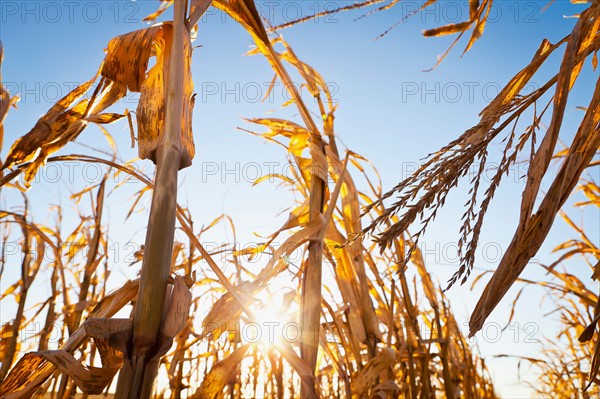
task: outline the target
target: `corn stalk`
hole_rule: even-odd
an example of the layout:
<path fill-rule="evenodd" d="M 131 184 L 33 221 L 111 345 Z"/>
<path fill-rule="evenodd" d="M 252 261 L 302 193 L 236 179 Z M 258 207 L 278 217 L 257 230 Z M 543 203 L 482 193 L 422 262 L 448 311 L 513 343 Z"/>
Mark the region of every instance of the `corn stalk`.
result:
<path fill-rule="evenodd" d="M 0 380 L 4 379 L 8 372 L 13 361 L 19 345 L 19 333 L 22 328 L 22 324 L 25 320 L 24 314 L 25 310 L 25 306 L 30 287 L 37 274 L 41 260 L 38 255 L 39 262 L 33 259 L 34 248 L 35 242 L 33 235 L 27 222 L 28 208 L 28 201 L 25 199 L 25 211 L 23 217 L 19 219 L 23 235 L 23 240 L 22 244 L 23 252 L 23 256 L 21 264 L 21 278 L 19 286 L 19 291 L 17 310 L 15 318 L 11 325 L 12 332 L 6 344 L 7 348 L 2 359 L 2 366 L 0 370 Z"/>
<path fill-rule="evenodd" d="M 116 398 L 150 398 L 155 379 L 158 371 L 159 359 L 154 357 L 157 347 L 157 339 L 161 321 L 170 268 L 175 228 L 177 197 L 177 183 L 181 149 L 180 145 L 181 121 L 183 113 L 184 41 L 185 18 L 187 1 L 177 1 L 174 5 L 173 35 L 168 74 L 165 125 L 164 137 L 157 150 L 155 187 L 153 192 L 142 266 L 139 292 L 133 319 L 133 347 L 130 359 L 125 364 L 120 375 L 116 394 Z"/>
<path fill-rule="evenodd" d="M 316 367 L 319 341 L 321 306 L 322 265 L 323 255 L 323 239 L 317 236 L 310 240 L 308 247 L 308 258 L 304 267 L 302 285 L 301 318 L 302 341 L 301 346 L 301 358 L 306 361 L 313 371 L 313 375 L 302 376 L 303 382 L 301 390 L 301 398 L 316 397 L 315 388 L 315 378 L 314 371 Z M 309 205 L 309 223 L 322 217 L 325 192 L 325 182 L 314 172 L 311 177 Z M 324 153 L 324 145 L 320 137 L 316 141 L 316 147 Z"/>

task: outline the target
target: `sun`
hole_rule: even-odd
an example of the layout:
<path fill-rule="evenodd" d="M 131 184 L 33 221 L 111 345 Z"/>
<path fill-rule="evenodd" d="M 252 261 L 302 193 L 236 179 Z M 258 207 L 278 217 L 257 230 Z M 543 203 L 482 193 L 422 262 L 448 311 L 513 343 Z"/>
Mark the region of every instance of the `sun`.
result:
<path fill-rule="evenodd" d="M 294 300 L 295 292 L 288 291 L 287 293 L 280 291 L 274 294 L 267 291 L 263 291 L 256 296 L 256 302 L 250 306 L 253 315 L 253 319 L 247 319 L 242 321 L 241 328 L 241 334 L 242 342 L 250 343 L 254 343 L 267 350 L 271 347 L 279 345 L 285 342 L 292 344 L 299 342 L 301 334 L 300 325 L 297 319 L 297 306 Z"/>

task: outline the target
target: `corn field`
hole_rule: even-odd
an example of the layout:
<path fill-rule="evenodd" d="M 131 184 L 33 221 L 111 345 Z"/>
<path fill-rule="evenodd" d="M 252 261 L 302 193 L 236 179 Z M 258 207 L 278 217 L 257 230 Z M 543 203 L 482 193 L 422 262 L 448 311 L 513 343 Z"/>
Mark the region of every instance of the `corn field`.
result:
<path fill-rule="evenodd" d="M 546 40 L 482 112 L 478 123 L 442 149 L 430 149 L 421 166 L 391 189 L 384 189 L 374 162 L 344 144 L 335 124 L 338 106 L 327 80 L 282 36 L 285 29 L 336 13 L 394 13 L 399 0 L 361 0 L 275 26 L 258 10 L 253 0 L 173 0 L 157 2 L 157 11 L 146 17 L 147 28 L 123 33 L 106 43 L 104 59 L 90 78 L 60 99 L 5 151 L 3 121 L 15 112 L 19 100 L 0 83 L 0 277 L 3 281 L 0 356 L 0 398 L 53 398 L 98 397 L 135 398 L 499 398 L 486 357 L 462 330 L 446 293 L 455 282 L 487 283 L 471 317 L 469 336 L 477 334 L 500 301 L 524 302 L 521 290 L 540 286 L 561 324 L 561 330 L 543 340 L 536 358 L 506 353 L 536 372 L 540 379 L 530 386 L 541 397 L 595 398 L 599 396 L 600 343 L 596 329 L 600 318 L 597 278 L 600 274 L 600 243 L 573 218 L 567 202 L 574 194 L 587 198 L 573 205 L 599 217 L 598 155 L 600 144 L 600 78 L 592 90 L 573 141 L 562 150 L 556 149 L 568 98 L 586 62 L 596 71 L 600 36 L 600 1 L 589 1 L 578 16 L 573 32 L 555 44 Z M 253 245 L 238 246 L 235 220 L 225 213 L 206 219 L 193 216 L 187 202 L 203 198 L 183 198 L 179 171 L 197 163 L 196 150 L 204 138 L 191 130 L 200 76 L 192 76 L 192 55 L 203 32 L 202 17 L 212 6 L 246 30 L 252 43 L 248 56 L 263 59 L 273 76 L 269 92 L 280 82 L 290 99 L 271 115 L 247 116 L 240 130 L 285 156 L 288 174 L 272 172 L 258 177 L 253 184 L 274 186 L 293 194 L 294 201 L 286 205 L 287 220 L 277 230 L 257 232 Z M 475 276 L 475 252 L 489 205 L 508 170 L 518 162 L 523 155 L 529 164 L 519 208 L 517 229 L 497 268 Z M 460 267 L 446 285 L 431 271 L 418 243 L 452 191 L 475 164 L 481 169 L 467 181 L 471 191 L 458 229 Z M 28 192 L 42 167 L 71 162 L 94 165 L 102 171 L 101 179 L 68 194 L 68 201 L 47 209 L 44 223 L 32 216 L 36 201 Z M 425 37 L 457 35 L 449 48 L 437 59 L 436 68 L 466 34 L 465 54 L 483 34 L 493 0 L 468 0 L 468 20 L 423 31 Z M 129 266 L 136 276 L 121 284 L 111 245 L 121 226 L 139 215 L 147 219 L 144 244 L 136 248 Z M 68 153 L 63 147 L 84 137 L 89 124 L 99 128 L 112 151 L 92 154 Z M 530 265 L 555 223 L 566 223 L 573 235 L 551 253 L 554 263 Z M 127 124 L 140 159 L 122 160 L 111 128 L 116 121 Z M 521 93 L 551 55 L 560 58 L 560 68 L 532 93 Z M 502 160 L 487 187 L 481 178 L 489 153 L 499 152 Z M 204 238 L 225 230 L 228 241 L 217 248 L 207 246 Z M 135 110 L 115 111 L 130 93 L 139 93 Z M 542 269 L 547 279 L 534 281 L 521 275 L 525 267 Z M 108 210 L 111 206 L 127 208 L 126 220 L 115 221 Z M 110 201 L 133 186 L 135 191 L 125 204 Z M 18 243 L 19 262 L 6 254 Z M 521 289 L 515 298 L 506 294 L 512 286 Z M 423 2 L 420 12 L 434 5 L 437 0 Z M 556 175 L 549 171 L 552 161 L 560 166 Z M 135 167 L 138 160 L 146 160 L 147 170 Z M 548 191 L 540 184 L 544 178 L 550 182 Z M 380 35 L 389 37 L 392 26 Z"/>

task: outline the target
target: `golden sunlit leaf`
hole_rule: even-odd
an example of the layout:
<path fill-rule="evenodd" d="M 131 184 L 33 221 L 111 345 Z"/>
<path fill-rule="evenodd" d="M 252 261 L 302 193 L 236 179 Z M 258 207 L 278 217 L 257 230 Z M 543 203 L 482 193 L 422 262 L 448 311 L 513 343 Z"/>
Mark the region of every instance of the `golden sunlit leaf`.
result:
<path fill-rule="evenodd" d="M 121 44 L 115 45 L 114 54 L 108 53 L 107 58 L 113 60 L 120 56 L 122 51 L 128 51 L 129 47 L 135 47 L 140 56 L 147 57 L 132 63 L 129 58 L 125 57 L 125 61 L 113 62 L 115 69 L 119 68 L 118 78 L 120 83 L 127 83 L 131 90 L 135 89 L 141 93 L 136 113 L 138 129 L 138 146 L 140 159 L 150 159 L 156 163 L 156 151 L 164 134 L 166 93 L 166 76 L 168 76 L 173 28 L 171 23 L 166 23 L 155 27 L 147 28 L 147 32 L 137 31 L 125 36 L 130 36 L 119 41 L 127 43 L 128 48 Z M 191 127 L 192 111 L 194 105 L 193 84 L 191 77 L 191 47 L 189 35 L 185 29 L 184 55 L 185 64 L 184 69 L 184 113 L 181 123 L 181 133 L 180 138 L 182 151 L 180 163 L 180 169 L 189 166 L 194 155 L 194 147 Z M 145 74 L 151 52 L 156 56 L 156 64 Z M 114 73 L 109 70 L 106 76 L 110 78 Z M 123 72 L 128 70 L 129 74 Z"/>
<path fill-rule="evenodd" d="M 423 31 L 423 35 L 427 37 L 431 37 L 448 35 L 466 31 L 468 29 L 471 27 L 472 23 L 471 21 L 461 22 L 462 23 L 451 24 L 436 28 L 425 30 Z"/>
<path fill-rule="evenodd" d="M 259 14 L 253 0 L 214 0 L 212 5 L 226 12 L 235 20 L 244 26 L 244 27 L 251 35 L 265 44 L 269 44 L 269 39 Z"/>
<path fill-rule="evenodd" d="M 191 397 L 193 399 L 214 399 L 218 397 L 225 386 L 233 376 L 235 372 L 238 368 L 247 351 L 250 347 L 250 344 L 246 344 L 235 349 L 229 356 L 213 366 L 210 372 L 205 377 L 200 387 Z"/>
<path fill-rule="evenodd" d="M 159 344 L 160 348 L 155 356 L 159 357 L 167 353 L 172 344 L 174 338 L 183 328 L 188 321 L 189 317 L 189 312 L 192 300 L 192 295 L 190 290 L 186 285 L 184 276 L 176 276 L 174 282 L 172 290 L 169 297 L 165 302 L 167 307 L 166 315 L 160 331 Z"/>
<path fill-rule="evenodd" d="M 56 351 L 47 351 L 39 352 L 40 356 L 54 364 L 60 371 L 68 375 L 84 393 L 91 394 L 98 394 L 102 393 L 104 389 L 112 380 L 120 367 L 110 368 L 101 368 L 81 365 L 72 355 L 65 351 L 58 350 Z"/>
<path fill-rule="evenodd" d="M 70 140 L 75 138 L 85 128 L 85 123 L 82 119 L 88 106 L 88 99 L 81 101 L 75 107 L 70 108 L 92 85 L 96 81 L 95 77 L 72 91 L 60 100 L 39 120 L 31 131 L 16 141 L 12 146 L 2 168 L 10 168 L 17 164 L 35 160 L 29 170 L 30 175 L 34 174 L 37 167 L 43 163 L 48 156 L 59 149 Z"/>
<path fill-rule="evenodd" d="M 2 168 L 9 168 L 26 162 L 33 161 L 24 169 L 25 175 L 25 188 L 29 188 L 29 183 L 49 156 L 63 147 L 70 141 L 74 141 L 85 128 L 89 120 L 99 123 L 110 123 L 120 118 L 117 114 L 98 114 L 125 96 L 125 91 L 124 87 L 102 79 L 90 99 L 84 99 L 73 105 L 81 97 L 91 88 L 97 77 L 97 75 L 87 82 L 79 86 L 60 100 L 39 120 L 31 131 L 16 141 L 12 146 Z"/>
<path fill-rule="evenodd" d="M 109 41 L 106 57 L 102 67 L 101 74 L 112 81 L 125 86 L 129 91 L 140 92 L 144 81 L 146 80 L 146 72 L 148 67 L 149 59 L 153 52 L 154 48 L 153 44 L 156 36 L 162 37 L 162 32 L 168 25 L 170 30 L 171 24 L 167 25 L 159 25 L 139 30 L 116 37 Z"/>
<path fill-rule="evenodd" d="M 93 115 L 89 117 L 85 118 L 86 121 L 100 124 L 109 124 L 122 118 L 126 116 L 122 114 L 110 113 L 103 113 L 105 114 L 101 114 Z"/>

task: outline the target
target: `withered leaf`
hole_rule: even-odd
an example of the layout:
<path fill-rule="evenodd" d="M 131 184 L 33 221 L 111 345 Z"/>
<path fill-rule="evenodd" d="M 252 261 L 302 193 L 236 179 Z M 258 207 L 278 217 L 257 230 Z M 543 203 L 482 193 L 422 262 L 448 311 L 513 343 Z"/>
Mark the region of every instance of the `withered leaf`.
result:
<path fill-rule="evenodd" d="M 172 26 L 161 24 L 115 37 L 109 41 L 106 58 L 102 67 L 101 74 L 110 80 L 126 86 L 129 91 L 140 92 L 142 85 L 146 78 L 146 72 L 148 68 L 149 59 L 153 52 L 161 49 L 155 49 L 153 44 L 156 36 L 161 35 L 166 26 Z"/>
<path fill-rule="evenodd" d="M 193 394 L 192 399 L 210 399 L 217 398 L 223 389 L 239 366 L 251 344 L 246 344 L 241 346 L 234 351 L 226 358 L 213 366 L 211 370 L 204 379 L 199 389 Z"/>
<path fill-rule="evenodd" d="M 472 25 L 472 21 L 459 22 L 461 23 L 449 24 L 444 26 L 426 30 L 423 31 L 423 35 L 427 37 L 431 37 L 448 35 L 463 32 L 468 29 Z"/>
<path fill-rule="evenodd" d="M 150 159 L 156 163 L 156 152 L 164 134 L 167 77 L 169 73 L 169 66 L 173 33 L 173 24 L 169 22 L 119 36 L 110 41 L 106 58 L 102 71 L 103 76 L 125 86 L 130 90 L 141 93 L 136 113 L 138 128 L 138 148 L 140 159 Z M 184 65 L 183 91 L 184 99 L 180 141 L 182 151 L 180 163 L 180 169 L 189 166 L 195 153 L 191 128 L 192 110 L 194 105 L 193 90 L 193 82 L 191 76 L 191 40 L 186 29 L 180 27 L 185 38 L 183 59 Z M 149 59 L 152 55 L 156 57 L 156 64 L 148 70 Z"/>
<path fill-rule="evenodd" d="M 169 303 L 160 331 L 159 342 L 159 350 L 155 357 L 159 357 L 167 353 L 172 344 L 173 340 L 178 333 L 183 329 L 187 322 L 189 317 L 189 312 L 192 301 L 192 295 L 190 289 L 186 286 L 185 277 L 181 276 L 176 276 L 174 281 L 173 288 L 168 299 Z"/>
<path fill-rule="evenodd" d="M 52 351 L 46 351 L 38 352 L 40 356 L 54 364 L 60 371 L 68 375 L 83 392 L 89 394 L 100 394 L 104 389 L 112 380 L 114 376 L 121 367 L 107 368 L 102 368 L 87 366 L 83 365 L 79 362 L 68 352 L 61 350 L 54 350 Z"/>
<path fill-rule="evenodd" d="M 36 124 L 27 134 L 17 140 L 12 146 L 1 169 L 9 168 L 15 165 L 31 161 L 31 164 L 24 169 L 26 189 L 37 172 L 38 168 L 43 165 L 49 156 L 62 148 L 69 142 L 75 140 L 85 128 L 90 120 L 96 123 L 111 123 L 121 118 L 120 114 L 98 114 L 120 99 L 126 94 L 123 87 L 102 79 L 90 99 L 84 99 L 77 102 L 91 87 L 96 80 L 97 75 L 90 80 L 76 88 L 56 103 Z"/>

